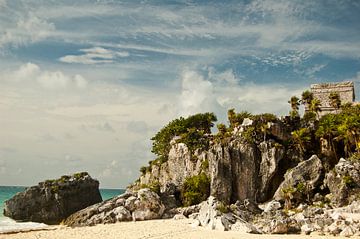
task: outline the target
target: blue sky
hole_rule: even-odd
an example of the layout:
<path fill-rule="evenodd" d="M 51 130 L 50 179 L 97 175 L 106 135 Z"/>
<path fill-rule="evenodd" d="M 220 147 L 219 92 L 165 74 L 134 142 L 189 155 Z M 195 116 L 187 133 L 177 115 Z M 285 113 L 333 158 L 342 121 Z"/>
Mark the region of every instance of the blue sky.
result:
<path fill-rule="evenodd" d="M 139 175 L 138 168 L 155 157 L 150 153 L 150 137 L 172 118 L 200 112 L 213 111 L 218 115 L 219 121 L 226 122 L 226 109 L 247 110 L 254 113 L 269 112 L 284 116 L 289 110 L 287 102 L 292 95 L 298 95 L 312 83 L 352 80 L 356 83 L 356 94 L 359 95 L 360 69 L 360 2 L 347 0 L 309 1 L 282 0 L 244 1 L 134 1 L 91 0 L 86 1 L 48 0 L 0 0 L 0 123 L 2 130 L 0 137 L 0 185 L 30 185 L 47 178 L 51 178 L 78 171 L 89 171 L 91 175 L 99 179 L 102 187 L 124 187 Z"/>

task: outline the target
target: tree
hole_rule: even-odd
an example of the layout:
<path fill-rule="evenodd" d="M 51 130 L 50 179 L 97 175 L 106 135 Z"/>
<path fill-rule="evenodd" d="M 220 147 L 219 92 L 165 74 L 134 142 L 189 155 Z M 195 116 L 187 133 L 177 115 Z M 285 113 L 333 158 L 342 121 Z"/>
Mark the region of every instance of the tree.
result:
<path fill-rule="evenodd" d="M 313 93 L 307 90 L 302 93 L 302 97 L 301 101 L 303 105 L 304 103 L 305 107 L 306 105 L 310 105 L 311 102 L 314 98 Z"/>
<path fill-rule="evenodd" d="M 293 118 L 299 117 L 299 111 L 300 101 L 298 97 L 294 96 L 292 96 L 290 100 L 288 102 L 290 105 L 292 110 L 290 112 L 290 117 Z"/>
<path fill-rule="evenodd" d="M 309 130 L 306 128 L 301 128 L 298 130 L 296 130 L 291 133 L 292 137 L 292 142 L 295 147 L 303 154 L 306 150 L 306 145 L 311 142 L 311 138 Z"/>
<path fill-rule="evenodd" d="M 314 98 L 310 101 L 309 110 L 310 112 L 314 112 L 319 119 L 319 112 L 321 112 L 321 103 L 319 99 L 315 98 Z"/>
<path fill-rule="evenodd" d="M 241 111 L 240 113 L 236 113 L 234 109 L 233 108 L 228 110 L 228 118 L 231 130 L 237 126 L 241 125 L 242 123 L 245 118 L 251 118 L 252 116 L 252 114 L 246 111 Z"/>
<path fill-rule="evenodd" d="M 333 140 L 335 137 L 337 133 L 338 118 L 336 115 L 332 114 L 328 114 L 321 118 L 319 122 L 319 126 L 315 134 L 318 138 L 322 138 L 327 140 L 329 145 L 330 145 L 330 149 L 334 154 L 337 159 L 337 155 Z"/>
<path fill-rule="evenodd" d="M 329 96 L 330 104 L 334 109 L 335 107 L 335 109 L 336 114 L 341 105 L 341 100 L 339 94 L 336 92 L 331 92 Z"/>

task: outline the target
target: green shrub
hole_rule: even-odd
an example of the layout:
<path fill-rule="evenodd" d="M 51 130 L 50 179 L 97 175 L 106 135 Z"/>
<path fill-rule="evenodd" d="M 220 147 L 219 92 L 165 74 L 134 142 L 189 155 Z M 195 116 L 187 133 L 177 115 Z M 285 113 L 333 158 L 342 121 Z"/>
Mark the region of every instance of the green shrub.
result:
<path fill-rule="evenodd" d="M 201 170 L 204 171 L 208 170 L 209 168 L 209 163 L 208 159 L 204 159 L 206 160 L 202 161 L 201 166 Z"/>
<path fill-rule="evenodd" d="M 352 177 L 348 175 L 347 175 L 342 178 L 344 179 L 342 179 L 345 184 L 346 185 L 351 188 L 355 187 L 356 185 Z"/>
<path fill-rule="evenodd" d="M 210 134 L 212 129 L 210 128 L 214 126 L 213 122 L 218 121 L 214 113 L 202 113 L 190 116 L 186 118 L 181 117 L 170 122 L 165 126 L 153 137 L 150 139 L 153 141 L 152 152 L 159 156 L 167 158 L 171 147 L 170 142 L 175 136 L 181 136 L 185 137 L 184 142 L 189 147 L 195 146 L 197 143 L 195 141 L 205 134 Z M 192 139 L 192 137 L 196 137 L 196 139 Z"/>
<path fill-rule="evenodd" d="M 186 178 L 181 190 L 181 199 L 184 206 L 188 206 L 192 205 L 197 204 L 207 199 L 210 194 L 210 180 L 206 174 L 205 173 L 201 173 L 201 174 L 194 176 Z"/>

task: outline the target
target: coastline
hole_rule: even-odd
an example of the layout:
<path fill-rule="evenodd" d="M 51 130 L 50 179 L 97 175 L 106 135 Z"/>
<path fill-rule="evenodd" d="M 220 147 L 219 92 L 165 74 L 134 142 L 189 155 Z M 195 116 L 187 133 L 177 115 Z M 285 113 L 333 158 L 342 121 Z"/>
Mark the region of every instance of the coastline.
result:
<path fill-rule="evenodd" d="M 52 239 L 63 239 L 67 238 L 80 239 L 95 239 L 99 238 L 104 239 L 125 238 L 126 239 L 149 238 L 160 238 L 164 239 L 168 238 L 181 239 L 185 238 L 196 239 L 216 239 L 220 238 L 225 239 L 241 238 L 258 239 L 276 239 L 280 238 L 295 239 L 304 239 L 311 238 L 315 239 L 328 238 L 347 238 L 345 237 L 335 236 L 305 235 L 285 234 L 281 235 L 277 234 L 250 234 L 242 232 L 232 231 L 218 231 L 205 228 L 192 226 L 193 220 L 189 219 L 173 220 L 175 219 L 160 219 L 158 220 L 154 220 L 130 222 L 120 222 L 113 224 L 101 224 L 89 227 L 78 227 L 74 228 L 62 226 L 55 226 L 48 229 L 14 233 L 0 234 L 0 239 L 29 239 L 33 238 Z M 355 239 L 360 237 L 351 237 Z"/>

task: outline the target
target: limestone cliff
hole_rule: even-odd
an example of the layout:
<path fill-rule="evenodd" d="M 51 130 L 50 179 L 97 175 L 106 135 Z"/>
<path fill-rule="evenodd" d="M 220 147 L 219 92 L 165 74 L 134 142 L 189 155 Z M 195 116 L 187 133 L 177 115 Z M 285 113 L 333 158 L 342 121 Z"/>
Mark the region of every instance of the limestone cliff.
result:
<path fill-rule="evenodd" d="M 229 140 L 218 140 L 214 138 L 211 139 L 209 148 L 205 150 L 198 149 L 192 152 L 184 143 L 177 143 L 174 139 L 171 143 L 171 147 L 167 161 L 161 164 L 153 164 L 148 171 L 141 175 L 138 181 L 132 187 L 139 187 L 158 184 L 161 192 L 165 192 L 169 184 L 175 185 L 177 190 L 179 191 L 186 178 L 199 174 L 203 172 L 210 178 L 210 194 L 226 204 L 240 200 L 249 199 L 258 202 L 263 202 L 271 198 L 282 181 L 287 168 L 294 159 L 285 152 L 285 146 L 280 143 L 285 138 L 290 137 L 286 134 L 287 130 L 276 125 L 276 130 L 273 130 L 272 137 L 264 141 L 252 142 L 248 142 L 241 133 L 248 125 L 236 128 Z"/>

